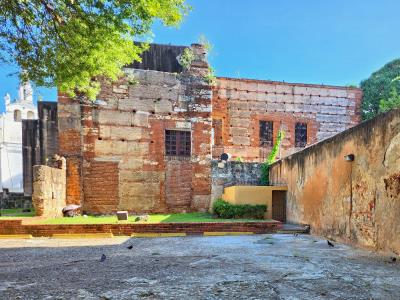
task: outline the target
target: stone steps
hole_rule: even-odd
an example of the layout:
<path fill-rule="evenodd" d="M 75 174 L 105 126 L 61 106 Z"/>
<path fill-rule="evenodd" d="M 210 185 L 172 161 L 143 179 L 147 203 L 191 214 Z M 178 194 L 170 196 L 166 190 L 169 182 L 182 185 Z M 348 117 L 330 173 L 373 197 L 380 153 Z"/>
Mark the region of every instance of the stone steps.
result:
<path fill-rule="evenodd" d="M 310 226 L 308 225 L 303 225 L 287 224 L 283 224 L 281 228 L 278 230 L 277 231 L 278 234 L 309 234 L 310 232 Z"/>

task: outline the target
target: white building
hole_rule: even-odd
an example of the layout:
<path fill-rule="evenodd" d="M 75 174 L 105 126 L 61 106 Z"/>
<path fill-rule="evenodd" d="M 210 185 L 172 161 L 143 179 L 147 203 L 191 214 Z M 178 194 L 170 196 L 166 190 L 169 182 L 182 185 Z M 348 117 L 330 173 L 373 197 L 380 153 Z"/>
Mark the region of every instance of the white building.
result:
<path fill-rule="evenodd" d="M 22 119 L 37 119 L 37 110 L 33 103 L 33 93 L 32 88 L 29 82 L 19 85 L 18 99 L 11 101 L 10 95 L 7 93 L 4 97 L 6 112 L 0 115 L 0 189 L 4 188 L 8 188 L 10 192 L 14 192 L 23 193 L 23 167 L 22 144 Z"/>

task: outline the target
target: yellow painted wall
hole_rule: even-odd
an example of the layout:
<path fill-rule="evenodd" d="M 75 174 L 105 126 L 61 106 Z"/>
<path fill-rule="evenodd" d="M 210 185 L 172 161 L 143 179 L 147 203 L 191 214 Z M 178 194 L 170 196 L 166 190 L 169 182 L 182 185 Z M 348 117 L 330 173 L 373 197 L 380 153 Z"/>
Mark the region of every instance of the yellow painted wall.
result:
<path fill-rule="evenodd" d="M 248 204 L 255 205 L 260 204 L 267 205 L 267 210 L 265 218 L 272 219 L 272 191 L 286 191 L 288 187 L 284 186 L 232 186 L 224 189 L 224 194 L 222 195 L 222 199 L 232 204 Z"/>

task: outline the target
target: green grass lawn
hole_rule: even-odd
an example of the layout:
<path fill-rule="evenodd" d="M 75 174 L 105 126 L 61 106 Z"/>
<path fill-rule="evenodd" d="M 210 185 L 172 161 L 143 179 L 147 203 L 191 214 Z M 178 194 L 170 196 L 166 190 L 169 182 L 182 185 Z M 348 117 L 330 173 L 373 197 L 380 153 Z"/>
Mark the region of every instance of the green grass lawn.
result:
<path fill-rule="evenodd" d="M 2 209 L 0 219 L 4 218 L 8 218 L 25 217 L 31 217 L 35 215 L 33 208 L 31 212 L 22 212 L 22 209 Z"/>
<path fill-rule="evenodd" d="M 249 219 L 222 219 L 214 218 L 211 214 L 207 213 L 180 213 L 178 214 L 155 214 L 149 215 L 149 220 L 146 222 L 135 222 L 136 216 L 130 216 L 128 221 L 117 221 L 117 216 L 89 216 L 85 217 L 81 216 L 66 218 L 58 218 L 48 219 L 40 223 L 43 224 L 106 224 L 129 223 L 161 223 L 194 222 L 244 222 L 259 221 L 261 220 Z"/>

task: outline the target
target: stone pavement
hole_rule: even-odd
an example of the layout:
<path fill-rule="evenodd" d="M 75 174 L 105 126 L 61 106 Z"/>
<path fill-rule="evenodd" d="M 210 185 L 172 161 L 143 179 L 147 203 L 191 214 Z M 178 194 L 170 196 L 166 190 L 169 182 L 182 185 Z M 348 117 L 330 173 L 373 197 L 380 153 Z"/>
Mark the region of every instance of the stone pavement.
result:
<path fill-rule="evenodd" d="M 133 239 L 120 237 L 109 239 L 88 239 L 66 240 L 39 238 L 27 240 L 0 240 L 0 299 L 398 299 L 400 292 L 400 262 L 389 263 L 388 258 L 339 244 L 332 248 L 327 245 L 326 240 L 308 235 L 274 235 L 235 236 L 227 237 L 196 237 L 145 239 Z M 102 254 L 106 255 L 105 261 L 100 261 Z"/>

